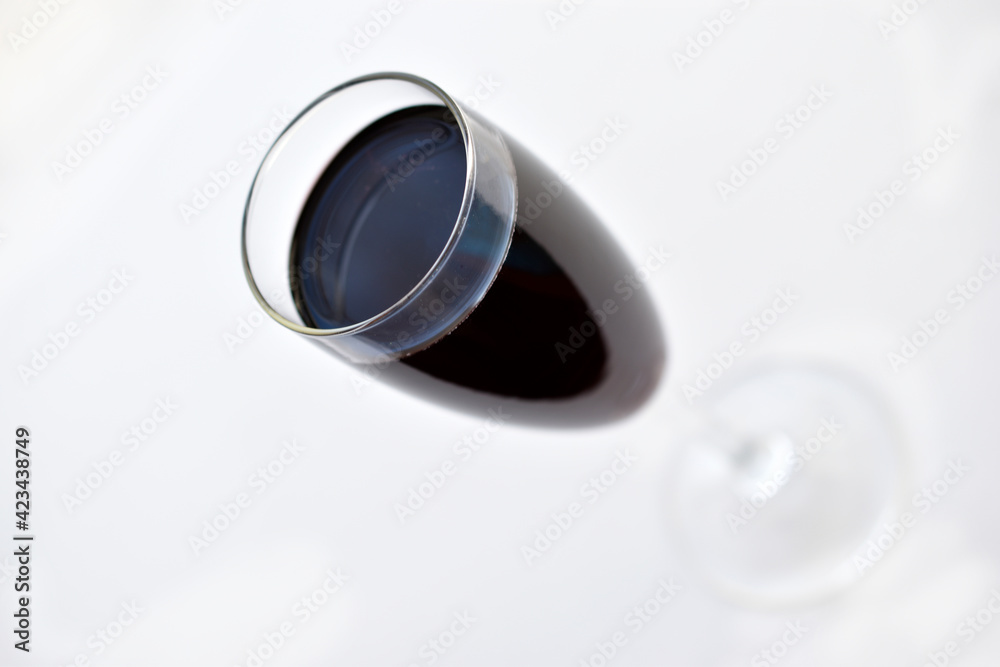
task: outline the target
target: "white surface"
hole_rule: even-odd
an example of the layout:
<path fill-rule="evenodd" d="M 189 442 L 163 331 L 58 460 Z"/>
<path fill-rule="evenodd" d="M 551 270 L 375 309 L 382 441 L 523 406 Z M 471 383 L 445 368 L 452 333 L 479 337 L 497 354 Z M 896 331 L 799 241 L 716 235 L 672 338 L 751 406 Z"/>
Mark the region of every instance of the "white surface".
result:
<path fill-rule="evenodd" d="M 553 31 L 545 15 L 559 3 L 408 1 L 379 36 L 348 64 L 338 45 L 387 3 L 286 3 L 246 0 L 220 20 L 212 2 L 138 3 L 84 0 L 66 5 L 16 53 L 6 34 L 39 9 L 35 1 L 4 2 L 0 51 L 0 304 L 4 361 L 0 370 L 0 495 L 9 509 L 0 538 L 13 533 L 13 432 L 19 424 L 32 428 L 33 650 L 28 656 L 12 649 L 13 582 L 1 572 L 2 665 L 134 664 L 245 664 L 263 636 L 290 620 L 296 632 L 266 664 L 430 664 L 421 647 L 466 610 L 477 620 L 437 664 L 578 665 L 620 629 L 629 637 L 611 664 L 747 665 L 796 619 L 809 629 L 781 665 L 919 665 L 953 639 L 962 651 L 952 664 L 994 664 L 1000 652 L 1000 619 L 966 643 L 955 631 L 1000 585 L 996 520 L 1000 381 L 997 374 L 999 280 L 958 312 L 946 297 L 1000 247 L 997 214 L 1000 84 L 1000 9 L 992 1 L 929 2 L 886 40 L 877 26 L 893 12 L 889 1 L 795 2 L 586 2 Z M 667 332 L 670 363 L 659 393 L 633 420 L 593 431 L 543 431 L 505 425 L 466 463 L 451 448 L 485 422 L 374 383 L 360 386 L 345 365 L 267 320 L 231 352 L 225 340 L 256 310 L 239 263 L 239 224 L 250 179 L 263 155 L 242 142 L 266 126 L 277 108 L 295 113 L 324 90 L 362 73 L 390 69 L 424 75 L 460 99 L 474 95 L 481 76 L 501 84 L 478 105 L 482 113 L 573 180 L 637 263 L 660 244 L 674 256 L 649 282 Z M 854 370 L 882 395 L 903 431 L 910 490 L 932 483 L 959 457 L 974 469 L 851 589 L 817 604 L 780 609 L 746 607 L 713 592 L 677 554 L 667 519 L 671 457 L 711 398 L 689 405 L 682 390 L 782 288 L 792 288 L 801 302 L 734 365 L 733 377 L 769 361 L 813 361 Z M 628 449 L 639 461 L 530 568 L 519 551 L 555 513 L 580 497 L 580 486 Z M 850 244 L 842 228 L 949 125 L 961 138 L 866 234 Z M 894 373 L 885 356 L 940 307 L 952 318 L 911 363 Z M 450 457 L 458 472 L 402 527 L 393 506 Z M 218 540 L 196 557 L 188 538 L 241 491 L 253 502 Z M 723 203 L 715 184 L 771 136 L 781 147 L 739 192 Z M 727 6 L 736 18 L 693 64 L 679 72 L 672 55 Z M 684 588 L 640 633 L 624 623 L 625 614 L 671 577 Z M 68 512 L 62 497 L 117 448 L 125 460 L 82 506 Z M 39 376 L 23 383 L 17 369 L 71 321 L 81 330 Z M 114 130 L 62 181 L 51 165 L 106 117 Z M 259 496 L 247 479 L 293 438 L 306 451 Z M 306 624 L 291 609 L 338 567 L 351 578 Z M 812 86 L 825 86 L 833 95 L 792 138 L 781 137 L 774 124 L 807 100 Z M 185 222 L 179 209 L 231 160 L 240 171 L 204 211 Z M 135 278 L 91 323 L 76 309 L 123 268 Z M 120 438 L 168 397 L 180 407 L 134 452 Z M 584 171 L 573 155 L 617 116 L 629 127 Z M 134 599 L 144 611 L 100 656 L 92 636 Z M 115 101 L 142 81 L 147 67 L 161 67 L 167 77 L 124 119 Z"/>

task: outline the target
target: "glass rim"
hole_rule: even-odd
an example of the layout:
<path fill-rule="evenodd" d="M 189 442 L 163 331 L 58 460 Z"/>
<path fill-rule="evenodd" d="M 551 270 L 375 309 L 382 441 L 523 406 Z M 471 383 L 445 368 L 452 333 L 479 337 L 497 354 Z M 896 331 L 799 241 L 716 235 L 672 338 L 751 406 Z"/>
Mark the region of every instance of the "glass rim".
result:
<path fill-rule="evenodd" d="M 475 189 L 476 163 L 474 138 L 464 111 L 454 98 L 434 83 L 422 77 L 402 72 L 387 71 L 367 74 L 348 80 L 321 94 L 298 113 L 278 135 L 264 155 L 254 175 L 244 207 L 241 234 L 241 249 L 243 269 L 252 293 L 257 302 L 268 315 L 282 325 L 300 334 L 321 337 L 356 333 L 389 318 L 401 309 L 430 282 L 446 262 L 458 242 L 470 213 Z M 436 95 L 453 115 L 463 136 L 466 159 L 466 176 L 462 202 L 457 218 L 446 243 L 430 268 L 410 290 L 392 305 L 367 319 L 341 327 L 326 329 L 310 327 L 291 321 L 272 307 L 257 285 L 250 266 L 247 238 L 248 225 L 254 195 L 262 172 L 271 160 L 279 154 L 274 152 L 282 138 L 310 111 L 341 91 L 359 84 L 381 80 L 395 80 L 414 84 Z"/>

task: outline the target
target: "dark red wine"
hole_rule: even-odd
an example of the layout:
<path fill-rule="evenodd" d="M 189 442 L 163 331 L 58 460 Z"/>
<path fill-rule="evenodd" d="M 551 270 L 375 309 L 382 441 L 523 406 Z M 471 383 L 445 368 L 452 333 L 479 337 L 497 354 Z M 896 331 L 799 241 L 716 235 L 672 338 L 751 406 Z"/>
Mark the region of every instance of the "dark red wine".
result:
<path fill-rule="evenodd" d="M 569 424 L 602 421 L 629 413 L 652 391 L 663 363 L 662 337 L 649 301 L 642 292 L 627 294 L 615 287 L 631 272 L 624 257 L 593 215 L 555 175 L 515 142 L 508 140 L 522 201 L 548 203 L 531 211 L 521 207 L 503 266 L 478 306 L 457 327 L 436 342 L 389 365 L 381 374 L 389 381 L 472 410 L 515 400 L 517 416 L 528 421 Z M 432 267 L 445 247 L 459 215 L 467 174 L 465 148 L 459 127 L 444 106 L 412 107 L 383 117 L 355 136 L 333 159 L 315 185 L 301 213 L 291 248 L 291 281 L 296 307 L 308 327 L 331 329 L 361 323 L 401 301 Z M 409 321 L 417 329 L 427 324 L 417 313 Z M 423 157 L 413 166 L 415 150 Z"/>
<path fill-rule="evenodd" d="M 596 327 L 587 312 L 586 302 L 567 275 L 544 249 L 526 233 L 515 228 L 509 251 L 500 273 L 481 303 L 455 331 L 424 351 L 403 359 L 404 363 L 439 378 L 477 390 L 505 396 L 534 399 L 568 398 L 593 388 L 602 377 L 608 359 L 604 341 L 599 334 L 587 340 L 578 353 L 558 355 L 553 342 L 565 338 L 570 328 L 587 322 Z"/>
<path fill-rule="evenodd" d="M 443 249 L 457 220 L 465 186 L 466 158 L 461 134 L 456 124 L 445 122 L 441 107 L 415 107 L 386 116 L 363 130 L 331 161 L 310 194 L 297 225 L 291 252 L 293 294 L 300 314 L 312 328 L 333 329 L 361 322 L 385 310 L 401 299 L 428 272 Z M 406 157 L 415 150 L 424 158 L 418 167 L 412 167 Z M 309 258 L 325 257 L 312 272 Z"/>

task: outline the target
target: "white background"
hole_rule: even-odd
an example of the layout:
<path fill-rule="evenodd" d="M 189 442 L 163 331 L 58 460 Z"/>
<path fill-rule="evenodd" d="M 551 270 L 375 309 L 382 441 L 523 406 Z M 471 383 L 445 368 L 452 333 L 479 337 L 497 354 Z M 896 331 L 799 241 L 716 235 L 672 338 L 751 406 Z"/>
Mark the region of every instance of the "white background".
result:
<path fill-rule="evenodd" d="M 266 664 L 429 665 L 425 645 L 465 610 L 477 620 L 436 664 L 577 665 L 623 626 L 623 615 L 671 576 L 684 590 L 612 659 L 612 665 L 747 665 L 796 619 L 810 630 L 780 661 L 788 665 L 923 664 L 1000 585 L 998 366 L 1000 284 L 990 283 L 910 363 L 894 372 L 886 358 L 988 257 L 1000 251 L 997 204 L 1000 92 L 1000 9 L 992 0 L 930 1 L 888 37 L 878 27 L 894 10 L 888 0 L 707 2 L 586 2 L 553 28 L 546 14 L 557 2 L 404 0 L 401 11 L 350 63 L 340 49 L 383 3 L 246 1 L 223 15 L 209 0 L 166 3 L 82 0 L 66 4 L 24 43 L 11 44 L 39 3 L 7 0 L 0 9 L 0 313 L 0 445 L 1 541 L 13 532 L 13 439 L 19 424 L 32 430 L 32 653 L 13 651 L 11 557 L 0 557 L 0 664 L 245 665 L 265 634 L 292 620 L 296 632 Z M 428 78 L 461 99 L 474 94 L 481 76 L 500 83 L 478 109 L 553 167 L 575 172 L 575 185 L 638 264 L 652 245 L 670 250 L 671 262 L 647 282 L 665 328 L 670 361 L 657 395 L 632 419 L 598 430 L 554 431 L 506 425 L 403 526 L 393 508 L 485 421 L 375 383 L 361 385 L 349 367 L 268 320 L 236 347 L 225 342 L 256 309 L 239 264 L 239 231 L 245 195 L 260 158 L 239 150 L 280 108 L 294 114 L 320 93 L 356 75 L 379 70 L 406 70 Z M 805 359 L 853 371 L 875 389 L 899 425 L 907 461 L 905 489 L 936 480 L 955 457 L 974 471 L 858 582 L 830 598 L 773 610 L 733 600 L 705 585 L 696 568 L 676 556 L 668 515 L 671 457 L 706 403 L 690 405 L 681 390 L 783 286 L 796 290 L 801 304 L 737 362 L 734 375 L 760 363 Z M 552 548 L 529 566 L 520 548 L 625 448 L 639 460 Z M 851 244 L 843 227 L 949 125 L 961 138 L 879 221 Z M 716 186 L 821 84 L 833 97 L 735 194 L 723 201 Z M 196 555 L 188 539 L 241 491 L 253 502 L 210 546 Z M 962 646 L 954 665 L 994 664 L 1000 652 L 1000 620 Z M 186 222 L 179 209 L 231 159 L 241 170 L 201 213 Z M 682 72 L 673 57 L 726 7 L 736 19 Z M 247 479 L 293 439 L 306 450 L 259 496 Z M 337 567 L 350 578 L 305 624 L 291 610 Z M 130 452 L 120 438 L 167 397 L 180 407 L 137 449 Z M 571 158 L 617 116 L 629 127 L 585 172 Z M 68 510 L 66 497 L 116 449 L 125 459 L 83 503 Z M 124 268 L 134 279 L 89 323 L 77 309 Z M 106 117 L 114 129 L 67 175 L 53 167 Z M 71 322 L 81 330 L 35 377 L 18 370 Z M 132 600 L 143 609 L 137 620 L 98 655 L 94 638 Z M 147 66 L 168 74 L 125 118 L 115 102 L 142 82 Z"/>

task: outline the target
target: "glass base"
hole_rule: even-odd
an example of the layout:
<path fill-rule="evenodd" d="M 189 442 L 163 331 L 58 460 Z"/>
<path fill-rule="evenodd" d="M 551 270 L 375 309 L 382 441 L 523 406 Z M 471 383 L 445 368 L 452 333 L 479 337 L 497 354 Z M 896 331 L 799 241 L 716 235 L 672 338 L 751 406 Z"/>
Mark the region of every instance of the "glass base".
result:
<path fill-rule="evenodd" d="M 897 435 L 886 410 L 860 382 L 849 376 L 808 369 L 772 369 L 730 386 L 710 409 L 701 433 L 681 445 L 672 464 L 671 499 L 672 533 L 695 569 L 717 590 L 754 606 L 780 605 L 805 602 L 837 592 L 860 578 L 852 559 L 881 522 L 888 520 L 899 501 L 901 464 Z"/>

